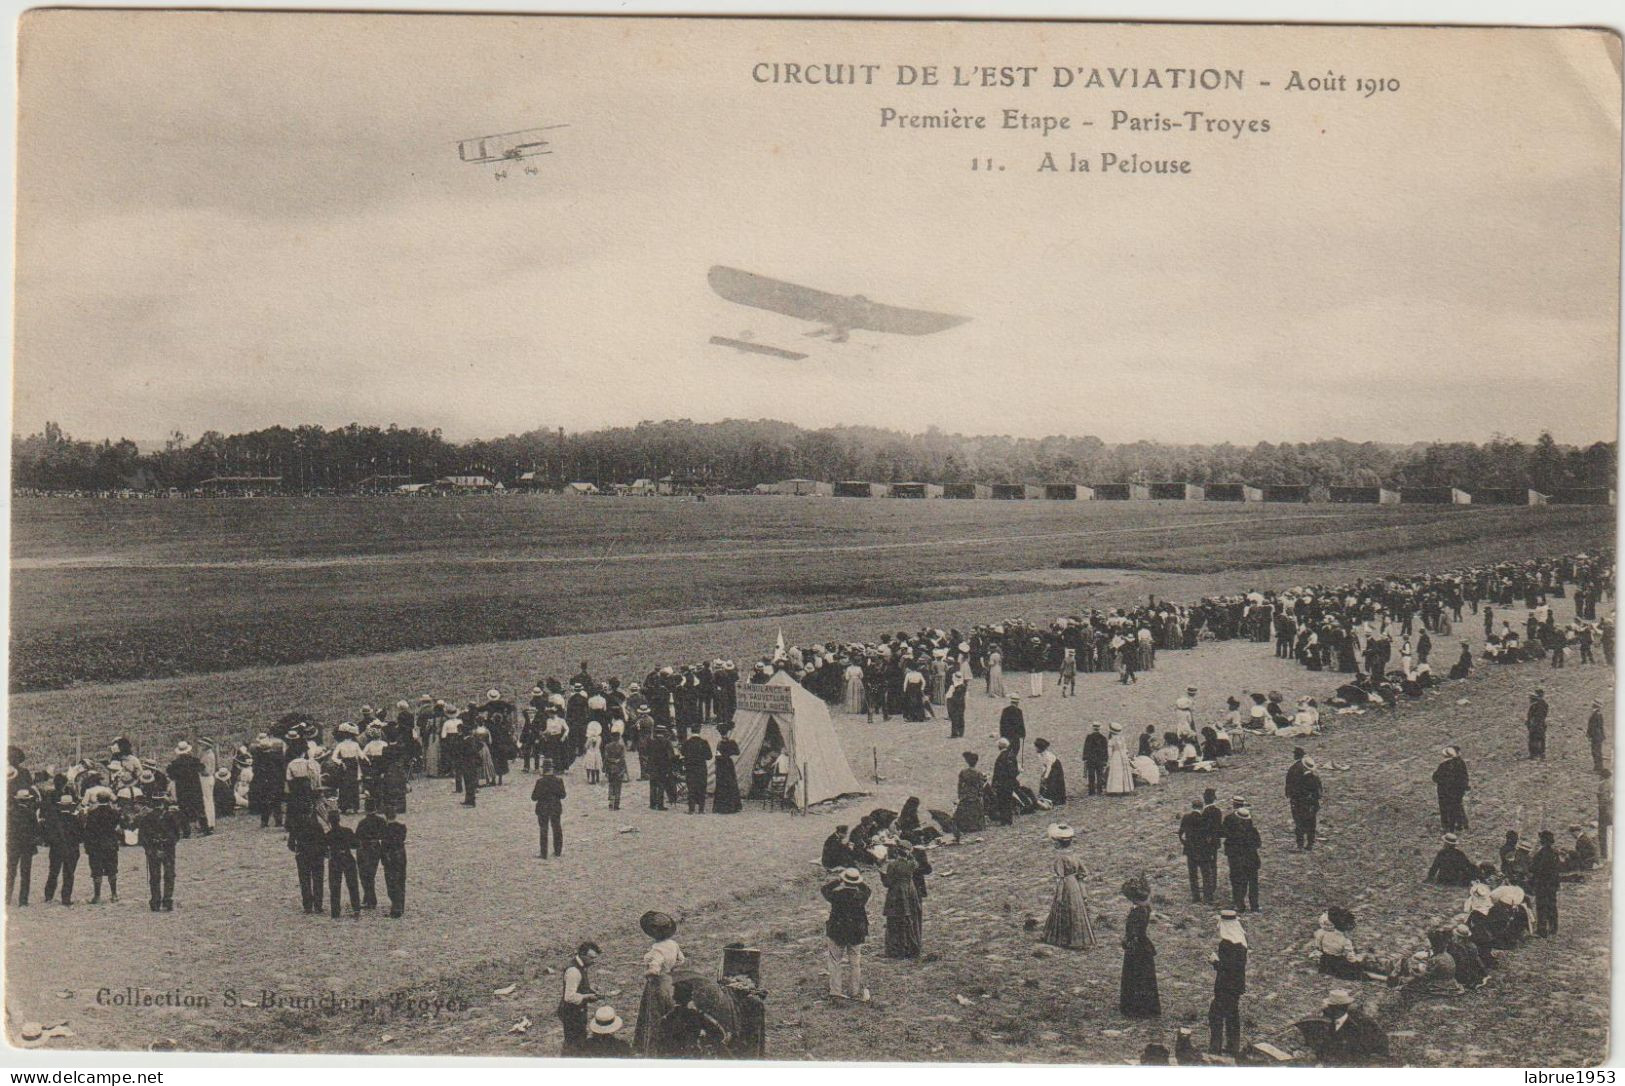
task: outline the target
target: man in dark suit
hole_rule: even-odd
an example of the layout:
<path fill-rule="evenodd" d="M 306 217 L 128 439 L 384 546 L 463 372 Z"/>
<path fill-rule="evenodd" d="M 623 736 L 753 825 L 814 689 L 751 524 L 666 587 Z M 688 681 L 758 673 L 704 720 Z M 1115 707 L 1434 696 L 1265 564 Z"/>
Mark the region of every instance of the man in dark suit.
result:
<path fill-rule="evenodd" d="M 707 792 L 709 767 L 713 754 L 712 748 L 706 739 L 697 731 L 681 741 L 680 751 L 682 756 L 689 814 L 704 813 Z"/>
<path fill-rule="evenodd" d="M 358 867 L 363 909 L 377 909 L 376 880 L 378 869 L 382 859 L 386 821 L 378 812 L 376 806 L 371 806 L 355 828 Z"/>
<path fill-rule="evenodd" d="M 1542 690 L 1536 690 L 1530 697 L 1530 703 L 1526 716 L 1526 727 L 1528 734 L 1528 752 L 1531 759 L 1545 760 L 1547 726 L 1549 707 Z"/>
<path fill-rule="evenodd" d="M 1539 836 L 1540 846 L 1533 855 L 1530 864 L 1529 888 L 1536 902 L 1536 935 L 1542 937 L 1558 934 L 1558 907 L 1557 898 L 1562 866 L 1561 859 L 1555 847 L 1555 836 L 1550 830 L 1541 830 Z"/>
<path fill-rule="evenodd" d="M 993 801 L 989 814 L 990 820 L 1003 825 L 1010 825 L 1013 820 L 1016 790 L 1019 786 L 1019 774 L 1015 748 L 1007 738 L 1001 738 L 998 742 L 1000 750 L 994 764 L 991 785 L 993 793 Z"/>
<path fill-rule="evenodd" d="M 1186 859 L 1193 903 L 1200 903 L 1202 899 L 1200 880 L 1201 867 L 1200 860 L 1203 833 L 1202 804 L 1201 800 L 1193 800 L 1190 811 L 1183 816 L 1179 825 L 1178 836 Z"/>
<path fill-rule="evenodd" d="M 1011 695 L 1009 704 L 1002 710 L 999 722 L 999 737 L 1008 740 L 1014 757 L 1018 758 L 1025 732 L 1024 715 L 1020 706 L 1020 696 Z"/>
<path fill-rule="evenodd" d="M 1297 847 L 1304 850 L 1313 850 L 1317 829 L 1318 812 L 1322 796 L 1322 787 L 1312 759 L 1304 757 L 1294 764 L 1294 769 L 1298 771 L 1295 776 L 1289 770 L 1287 790 Z"/>
<path fill-rule="evenodd" d="M 352 916 L 359 918 L 361 904 L 358 881 L 357 866 L 354 850 L 357 844 L 355 831 L 343 825 L 339 811 L 331 811 L 328 816 L 328 829 L 326 835 L 327 875 L 330 898 L 330 914 L 332 919 L 339 919 L 341 914 L 341 900 L 343 889 L 348 889 Z"/>
<path fill-rule="evenodd" d="M 829 983 L 831 997 L 868 1001 L 871 993 L 863 984 L 861 962 L 863 945 L 867 940 L 869 926 L 867 905 L 871 892 L 857 868 L 846 868 L 839 877 L 825 884 L 820 891 L 831 907 L 826 926 Z"/>
<path fill-rule="evenodd" d="M 1101 729 L 1101 723 L 1095 723 L 1084 742 L 1083 755 L 1086 770 L 1088 795 L 1103 794 L 1105 789 L 1109 751 L 1107 738 Z"/>
<path fill-rule="evenodd" d="M 1443 760 L 1433 773 L 1432 778 L 1436 786 L 1439 810 L 1443 830 L 1447 832 L 1459 832 L 1468 828 L 1464 807 L 1464 798 L 1469 789 L 1469 777 L 1467 769 L 1457 747 L 1447 746 L 1442 750 Z"/>
<path fill-rule="evenodd" d="M 407 872 L 407 858 L 406 845 L 407 827 L 396 820 L 396 812 L 392 809 L 386 809 L 381 860 L 384 871 L 386 890 L 390 899 L 390 910 L 388 915 L 392 918 L 401 918 L 404 914 Z"/>
<path fill-rule="evenodd" d="M 1224 844 L 1232 890 L 1233 906 L 1238 912 L 1250 906 L 1251 911 L 1259 911 L 1260 835 L 1251 820 L 1250 810 L 1244 806 L 1237 809 L 1227 820 Z"/>
<path fill-rule="evenodd" d="M 1209 1006 L 1210 1052 L 1214 1054 L 1227 1053 L 1238 1057 L 1241 1050 L 1241 1023 L 1240 1000 L 1245 991 L 1247 956 L 1247 942 L 1236 909 L 1221 910 L 1218 927 L 1219 943 L 1210 960 L 1215 972 L 1213 996 Z"/>
<path fill-rule="evenodd" d="M 1383 1065 L 1390 1061 L 1386 1033 L 1377 1023 L 1353 1006 L 1353 999 L 1346 991 L 1336 990 L 1323 1002 L 1322 1013 L 1329 1026 L 1316 1048 L 1317 1061 L 1327 1066 L 1362 1066 Z"/>
<path fill-rule="evenodd" d="M 540 834 L 540 845 L 539 858 L 548 859 L 548 836 L 551 828 L 553 840 L 553 853 L 555 857 L 562 855 L 562 805 L 566 795 L 565 785 L 550 762 L 544 761 L 542 774 L 535 783 L 532 796 Z"/>
<path fill-rule="evenodd" d="M 1202 804 L 1200 833 L 1198 837 L 1199 851 L 1197 858 L 1198 871 L 1201 878 L 1203 903 L 1210 904 L 1214 902 L 1217 879 L 1217 860 L 1223 838 L 1223 816 L 1216 800 L 1216 790 L 1209 788 L 1204 791 Z"/>

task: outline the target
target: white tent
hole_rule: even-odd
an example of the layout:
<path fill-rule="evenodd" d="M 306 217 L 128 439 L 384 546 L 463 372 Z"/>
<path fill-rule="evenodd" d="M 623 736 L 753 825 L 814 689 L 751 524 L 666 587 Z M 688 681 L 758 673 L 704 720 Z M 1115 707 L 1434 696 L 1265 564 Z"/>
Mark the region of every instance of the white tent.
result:
<path fill-rule="evenodd" d="M 801 803 L 814 804 L 846 794 L 865 794 L 847 760 L 825 703 L 802 687 L 784 671 L 779 671 L 765 684 L 740 684 L 732 737 L 741 750 L 736 763 L 744 768 L 755 765 L 764 741 L 773 736 L 789 755 L 790 775 L 787 792 Z"/>

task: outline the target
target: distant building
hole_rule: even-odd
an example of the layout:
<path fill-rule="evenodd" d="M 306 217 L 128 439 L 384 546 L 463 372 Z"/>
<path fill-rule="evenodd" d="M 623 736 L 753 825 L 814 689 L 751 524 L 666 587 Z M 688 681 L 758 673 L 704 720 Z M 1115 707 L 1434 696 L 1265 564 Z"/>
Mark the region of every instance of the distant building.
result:
<path fill-rule="evenodd" d="M 588 496 L 600 494 L 599 489 L 592 483 L 581 481 L 576 481 L 565 485 L 562 492 L 567 495 L 580 496 Z"/>
<path fill-rule="evenodd" d="M 366 477 L 356 484 L 357 489 L 363 491 L 384 491 L 393 490 L 413 481 L 412 476 L 403 474 L 378 474 Z"/>
<path fill-rule="evenodd" d="M 1204 499 L 1204 488 L 1199 485 L 1180 482 L 1161 482 L 1149 484 L 1149 499 L 1158 500 L 1200 501 Z"/>
<path fill-rule="evenodd" d="M 1467 492 L 1458 488 L 1449 486 L 1435 486 L 1431 487 L 1405 487 L 1400 490 L 1400 500 L 1402 504 L 1459 505 L 1467 505 L 1472 503 L 1472 496 Z"/>
<path fill-rule="evenodd" d="M 1548 498 L 1552 504 L 1577 504 L 1614 505 L 1616 501 L 1615 489 L 1606 487 L 1563 487 L 1554 489 Z"/>
<path fill-rule="evenodd" d="M 1092 488 L 1083 485 L 1066 483 L 1067 484 L 1046 484 L 1043 488 L 1043 497 L 1048 500 L 1090 500 L 1095 496 Z"/>
<path fill-rule="evenodd" d="M 1136 483 L 1112 483 L 1110 484 L 1094 484 L 1092 488 L 1094 493 L 1094 500 L 1106 501 L 1147 500 L 1151 497 L 1149 490 L 1145 485 Z"/>
<path fill-rule="evenodd" d="M 1216 502 L 1259 502 L 1264 500 L 1262 489 L 1241 483 L 1210 483 L 1205 488 L 1205 501 Z"/>
<path fill-rule="evenodd" d="M 835 483 L 833 487 L 833 496 L 840 497 L 852 497 L 875 498 L 886 497 L 890 491 L 887 484 L 853 480 L 848 480 Z"/>
<path fill-rule="evenodd" d="M 657 484 L 654 480 L 647 478 L 640 478 L 625 486 L 624 493 L 631 496 L 655 496 L 659 493 Z"/>
<path fill-rule="evenodd" d="M 1317 502 L 1325 502 L 1329 500 L 1329 491 L 1323 486 L 1304 484 L 1279 484 L 1261 486 L 1261 501 L 1268 502 L 1302 503 Z"/>
<path fill-rule="evenodd" d="M 436 479 L 434 485 L 437 489 L 463 491 L 487 491 L 500 488 L 500 484 L 494 482 L 484 475 L 452 475 Z"/>
<path fill-rule="evenodd" d="M 1535 490 L 1521 487 L 1481 487 L 1472 491 L 1473 504 L 1478 505 L 1507 506 L 1531 506 L 1547 504 L 1547 496 Z"/>
<path fill-rule="evenodd" d="M 996 500 L 1018 500 L 1041 499 L 1044 494 L 1043 488 L 1035 485 L 1016 483 L 1005 483 L 992 485 L 991 497 Z"/>
<path fill-rule="evenodd" d="M 991 499 L 992 488 L 986 484 L 968 483 L 953 483 L 944 485 L 944 497 L 951 499 Z"/>
<path fill-rule="evenodd" d="M 796 496 L 833 496 L 836 490 L 832 484 L 811 479 L 797 478 L 780 481 L 776 484 L 769 484 L 773 491 L 780 494 Z"/>
<path fill-rule="evenodd" d="M 936 484 L 917 482 L 900 482 L 890 485 L 890 496 L 894 498 L 914 499 L 933 498 L 942 498 L 945 488 Z"/>
<path fill-rule="evenodd" d="M 1401 498 L 1397 492 L 1380 486 L 1330 486 L 1329 491 L 1329 499 L 1332 503 L 1345 504 L 1398 504 Z"/>
<path fill-rule="evenodd" d="M 705 480 L 693 475 L 669 474 L 660 478 L 656 485 L 658 494 L 664 496 L 680 496 L 697 494 L 708 488 Z"/>

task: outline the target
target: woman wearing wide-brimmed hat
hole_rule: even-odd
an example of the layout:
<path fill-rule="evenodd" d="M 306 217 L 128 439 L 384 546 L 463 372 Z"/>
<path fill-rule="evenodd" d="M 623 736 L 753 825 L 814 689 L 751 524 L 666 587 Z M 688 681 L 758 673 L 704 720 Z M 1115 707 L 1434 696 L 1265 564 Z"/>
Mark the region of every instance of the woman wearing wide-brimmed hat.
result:
<path fill-rule="evenodd" d="M 1080 880 L 1086 875 L 1085 865 L 1070 852 L 1076 831 L 1064 822 L 1049 826 L 1047 835 L 1056 847 L 1052 870 L 1058 879 L 1042 938 L 1043 943 L 1069 949 L 1086 949 L 1097 945 L 1088 911 L 1088 900 Z"/>
<path fill-rule="evenodd" d="M 639 1007 L 634 1040 L 635 1051 L 641 1056 L 652 1056 L 656 1028 L 673 1006 L 673 974 L 686 960 L 680 947 L 674 939 L 678 924 L 670 915 L 658 911 L 648 911 L 640 919 L 640 928 L 653 942 L 643 958 L 646 974 L 646 981 Z"/>
<path fill-rule="evenodd" d="M 1143 875 L 1125 881 L 1121 892 L 1132 904 L 1124 923 L 1123 947 L 1124 955 L 1120 986 L 1120 1010 L 1128 1017 L 1160 1017 L 1160 1004 L 1155 965 L 1155 949 L 1147 933 L 1151 917 L 1149 884 Z"/>

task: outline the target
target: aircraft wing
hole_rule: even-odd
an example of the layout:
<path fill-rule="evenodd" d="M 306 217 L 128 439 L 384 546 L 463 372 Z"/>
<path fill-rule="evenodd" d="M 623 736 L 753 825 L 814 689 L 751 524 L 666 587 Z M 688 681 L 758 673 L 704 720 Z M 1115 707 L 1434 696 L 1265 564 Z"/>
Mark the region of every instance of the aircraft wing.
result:
<path fill-rule="evenodd" d="M 863 298 L 838 295 L 724 266 L 712 266 L 707 280 L 718 295 L 729 301 L 786 315 L 801 320 L 842 328 L 911 335 L 924 335 L 944 330 L 965 322 L 969 318 L 878 304 Z"/>
<path fill-rule="evenodd" d="M 743 352 L 756 353 L 789 360 L 801 360 L 807 358 L 806 354 L 748 341 L 719 336 L 711 336 L 709 342 L 714 345 L 732 348 Z"/>

